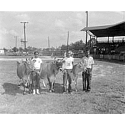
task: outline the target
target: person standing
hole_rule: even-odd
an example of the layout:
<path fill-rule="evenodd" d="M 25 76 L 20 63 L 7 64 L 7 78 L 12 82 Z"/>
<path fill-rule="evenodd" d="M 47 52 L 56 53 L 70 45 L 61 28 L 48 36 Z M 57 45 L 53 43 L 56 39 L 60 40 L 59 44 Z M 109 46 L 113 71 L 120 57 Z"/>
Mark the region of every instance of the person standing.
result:
<path fill-rule="evenodd" d="M 64 69 L 63 74 L 63 85 L 66 85 L 66 92 L 70 93 L 71 91 L 71 82 L 72 82 L 71 78 L 71 74 L 73 67 L 74 58 L 72 57 L 72 53 L 70 50 L 67 55 L 68 56 L 64 58 L 63 61 L 64 61 L 63 66 L 63 71 Z M 62 89 L 65 91 L 65 88 Z"/>
<path fill-rule="evenodd" d="M 34 70 L 37 74 L 37 81 L 36 79 L 37 83 L 36 89 L 37 87 L 36 91 L 36 94 L 41 94 L 39 93 L 40 85 L 40 76 L 39 75 L 42 62 L 42 59 L 38 57 L 39 53 L 40 52 L 35 51 L 34 54 L 34 56 L 31 61 L 33 62 L 33 72 Z M 35 94 L 35 90 L 33 90 L 33 94 Z"/>
<path fill-rule="evenodd" d="M 85 56 L 82 58 L 82 62 L 84 63 L 85 69 L 82 73 L 83 85 L 83 91 L 89 92 L 91 89 L 91 85 L 92 73 L 94 62 L 94 60 L 92 56 L 90 56 L 90 50 L 86 50 Z"/>

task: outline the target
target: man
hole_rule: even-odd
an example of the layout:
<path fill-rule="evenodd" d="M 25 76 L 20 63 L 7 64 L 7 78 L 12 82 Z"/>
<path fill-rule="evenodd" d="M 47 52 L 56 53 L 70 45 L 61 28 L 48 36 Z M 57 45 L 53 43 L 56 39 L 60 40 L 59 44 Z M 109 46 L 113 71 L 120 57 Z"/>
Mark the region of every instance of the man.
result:
<path fill-rule="evenodd" d="M 64 61 L 63 68 L 64 71 L 63 76 L 63 85 L 67 85 L 67 89 L 66 87 L 68 93 L 72 92 L 71 91 L 71 81 L 72 83 L 71 78 L 71 74 L 73 66 L 74 58 L 72 57 L 72 53 L 70 50 L 67 55 L 68 56 L 64 58 L 63 61 Z"/>
<path fill-rule="evenodd" d="M 91 56 L 90 55 L 90 51 L 88 50 L 87 49 L 85 55 L 82 59 L 82 61 L 85 65 L 84 64 L 85 68 L 85 71 L 82 72 L 83 86 L 83 91 L 89 92 L 91 88 L 91 86 L 89 85 L 91 85 L 92 71 L 94 63 L 93 57 Z"/>
<path fill-rule="evenodd" d="M 31 61 L 33 62 L 33 69 L 38 75 L 38 79 L 37 83 L 38 81 L 37 86 L 38 84 L 36 92 L 38 94 L 40 94 L 39 91 L 38 87 L 39 88 L 40 87 L 39 83 L 40 85 L 39 81 L 40 83 L 40 79 L 39 75 L 42 61 L 43 60 L 38 57 L 39 53 L 40 52 L 35 51 L 34 54 L 34 56 Z M 35 94 L 35 90 L 33 90 L 33 94 Z"/>

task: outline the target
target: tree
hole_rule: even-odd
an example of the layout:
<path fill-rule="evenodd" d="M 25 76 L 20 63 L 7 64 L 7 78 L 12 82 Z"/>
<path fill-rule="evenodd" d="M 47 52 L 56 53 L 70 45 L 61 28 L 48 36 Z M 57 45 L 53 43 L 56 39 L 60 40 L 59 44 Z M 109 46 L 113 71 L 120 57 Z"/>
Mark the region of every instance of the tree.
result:
<path fill-rule="evenodd" d="M 4 52 L 7 52 L 7 49 L 5 48 L 3 48 Z"/>
<path fill-rule="evenodd" d="M 14 51 L 15 52 L 19 51 L 18 50 L 18 48 L 15 47 L 11 49 Z"/>
<path fill-rule="evenodd" d="M 21 47 L 19 47 L 19 51 L 22 52 L 23 50 L 23 48 Z"/>

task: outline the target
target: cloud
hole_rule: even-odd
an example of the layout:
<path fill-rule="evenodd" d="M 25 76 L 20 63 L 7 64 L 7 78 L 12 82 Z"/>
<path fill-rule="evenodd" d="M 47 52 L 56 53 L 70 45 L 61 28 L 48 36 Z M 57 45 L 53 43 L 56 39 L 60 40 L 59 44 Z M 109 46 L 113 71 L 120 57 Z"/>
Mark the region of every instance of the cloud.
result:
<path fill-rule="evenodd" d="M 80 12 L 76 14 L 76 17 L 80 19 L 83 19 L 84 17 L 83 13 L 80 13 Z"/>
<path fill-rule="evenodd" d="M 17 36 L 19 34 L 15 31 L 13 30 L 10 30 L 9 33 L 14 36 Z"/>
<path fill-rule="evenodd" d="M 58 19 L 56 20 L 55 21 L 55 26 L 61 28 L 65 28 L 65 23 L 62 21 Z"/>
<path fill-rule="evenodd" d="M 16 16 L 18 20 L 19 19 L 21 21 L 30 21 L 30 17 L 26 14 L 20 14 Z"/>
<path fill-rule="evenodd" d="M 1 30 L 0 28 L 0 33 L 1 35 L 5 35 L 9 33 L 7 30 L 8 29 L 3 28 Z"/>
<path fill-rule="evenodd" d="M 125 11 L 114 11 L 114 12 L 122 15 L 125 14 Z"/>
<path fill-rule="evenodd" d="M 0 42 L 2 41 L 1 45 L 4 47 L 9 46 L 15 46 L 15 40 L 13 36 L 18 36 L 23 39 L 23 26 L 24 25 L 19 22 L 27 21 L 30 23 L 26 24 L 26 34 L 28 41 L 28 45 L 31 46 L 37 47 L 41 46 L 43 47 L 47 47 L 47 40 L 48 36 L 50 37 L 51 45 L 53 46 L 57 46 L 62 44 L 66 44 L 67 38 L 67 33 L 69 30 L 70 34 L 70 42 L 74 42 L 78 40 L 83 39 L 85 42 L 85 32 L 81 32 L 80 30 L 84 27 L 85 27 L 86 17 L 85 11 L 69 12 L 25 12 L 21 11 L 23 12 L 0 12 L 1 19 L 0 20 Z M 124 11 L 106 11 L 108 12 L 100 11 L 89 11 L 89 26 L 93 26 L 110 24 L 114 24 L 122 20 L 123 20 L 125 13 Z"/>

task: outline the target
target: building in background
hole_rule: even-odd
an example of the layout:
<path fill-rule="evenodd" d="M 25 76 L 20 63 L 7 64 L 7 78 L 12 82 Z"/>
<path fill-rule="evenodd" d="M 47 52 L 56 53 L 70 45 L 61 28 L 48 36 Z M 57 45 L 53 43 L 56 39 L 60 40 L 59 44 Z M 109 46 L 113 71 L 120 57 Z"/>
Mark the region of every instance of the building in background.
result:
<path fill-rule="evenodd" d="M 5 54 L 5 50 L 4 49 L 0 49 L 0 55 L 4 55 Z"/>

